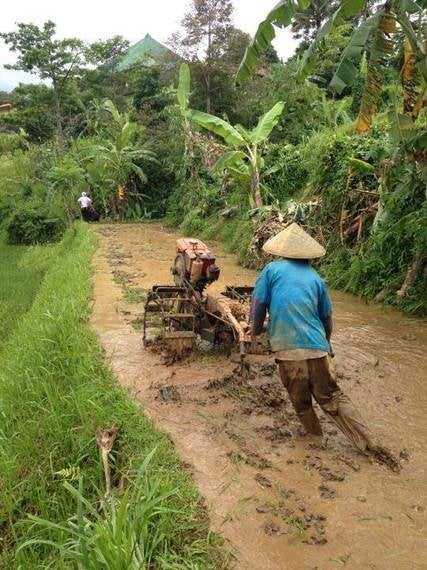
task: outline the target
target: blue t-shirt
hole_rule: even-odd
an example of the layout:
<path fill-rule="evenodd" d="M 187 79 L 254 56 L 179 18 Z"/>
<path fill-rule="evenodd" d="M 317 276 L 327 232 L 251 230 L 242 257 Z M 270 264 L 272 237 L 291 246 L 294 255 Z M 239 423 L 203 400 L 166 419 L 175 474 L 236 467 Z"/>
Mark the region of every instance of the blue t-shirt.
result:
<path fill-rule="evenodd" d="M 286 259 L 269 263 L 262 271 L 256 283 L 253 295 L 254 301 L 266 305 L 269 315 L 268 334 L 273 351 L 297 349 L 316 349 L 329 351 L 329 347 L 322 321 L 332 315 L 332 304 L 325 284 L 316 271 L 306 262 Z"/>

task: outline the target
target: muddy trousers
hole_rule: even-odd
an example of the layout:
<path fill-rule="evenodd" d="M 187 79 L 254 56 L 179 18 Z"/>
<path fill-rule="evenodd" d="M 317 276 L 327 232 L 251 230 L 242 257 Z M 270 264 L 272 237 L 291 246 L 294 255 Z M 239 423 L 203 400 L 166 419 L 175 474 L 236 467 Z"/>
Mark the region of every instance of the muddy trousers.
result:
<path fill-rule="evenodd" d="M 279 366 L 281 379 L 289 394 L 290 399 L 299 418 L 308 433 L 322 436 L 322 430 L 317 416 L 313 407 L 312 396 L 326 415 L 330 417 L 356 448 L 363 451 L 373 446 L 371 433 L 360 415 L 346 395 L 342 393 L 335 380 L 335 375 L 328 356 L 299 361 L 276 360 Z"/>

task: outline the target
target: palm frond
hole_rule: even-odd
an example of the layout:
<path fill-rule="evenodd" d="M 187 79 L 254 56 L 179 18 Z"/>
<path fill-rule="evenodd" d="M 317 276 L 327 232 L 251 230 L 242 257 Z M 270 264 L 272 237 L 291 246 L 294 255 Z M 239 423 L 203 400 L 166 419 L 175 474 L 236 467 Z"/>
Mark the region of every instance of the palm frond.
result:
<path fill-rule="evenodd" d="M 275 31 L 274 26 L 281 28 L 289 26 L 294 15 L 299 11 L 304 11 L 311 5 L 311 0 L 281 0 L 276 5 L 267 15 L 265 19 L 259 25 L 256 33 L 251 43 L 247 48 L 237 73 L 236 80 L 239 83 L 249 78 L 257 67 L 259 59 L 275 37 Z"/>
<path fill-rule="evenodd" d="M 336 70 L 330 82 L 330 88 L 340 95 L 346 87 L 351 86 L 359 71 L 359 63 L 364 53 L 366 52 L 368 43 L 378 26 L 379 20 L 384 11 L 380 10 L 361 24 L 353 33 L 349 43 L 342 53 L 340 61 Z"/>
<path fill-rule="evenodd" d="M 318 31 L 314 39 L 304 54 L 300 66 L 298 74 L 300 79 L 305 79 L 311 72 L 314 68 L 317 62 L 317 54 L 318 50 L 323 43 L 325 39 L 335 27 L 341 25 L 347 20 L 360 12 L 366 4 L 366 0 L 342 0 L 338 8 L 334 13 L 321 27 Z"/>

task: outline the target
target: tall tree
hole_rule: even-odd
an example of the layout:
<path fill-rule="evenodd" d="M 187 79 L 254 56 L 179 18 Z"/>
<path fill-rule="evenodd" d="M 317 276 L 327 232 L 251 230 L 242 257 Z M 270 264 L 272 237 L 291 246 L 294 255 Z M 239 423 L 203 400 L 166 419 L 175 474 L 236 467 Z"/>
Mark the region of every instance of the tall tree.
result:
<path fill-rule="evenodd" d="M 184 17 L 182 21 L 182 32 L 173 35 L 169 42 L 174 50 L 181 54 L 185 58 L 192 62 L 200 62 L 200 69 L 203 79 L 206 104 L 206 109 L 209 114 L 212 110 L 212 101 L 214 77 L 218 69 L 218 64 L 224 53 L 228 38 L 232 30 L 231 18 L 233 9 L 231 0 L 193 0 L 190 10 Z"/>
<path fill-rule="evenodd" d="M 105 67 L 110 67 L 128 50 L 130 43 L 120 35 L 117 35 L 104 41 L 98 41 L 91 44 L 87 49 L 85 54 L 87 62 L 97 65 L 102 65 Z"/>
<path fill-rule="evenodd" d="M 0 33 L 0 37 L 10 46 L 10 50 L 18 54 L 17 62 L 13 65 L 4 66 L 9 69 L 21 70 L 38 75 L 42 79 L 51 81 L 53 89 L 57 139 L 59 148 L 63 148 L 63 131 L 61 101 L 66 83 L 72 78 L 83 59 L 83 42 L 75 38 L 55 39 L 56 27 L 54 22 L 48 21 L 40 28 L 34 24 L 18 23 L 16 32 Z"/>

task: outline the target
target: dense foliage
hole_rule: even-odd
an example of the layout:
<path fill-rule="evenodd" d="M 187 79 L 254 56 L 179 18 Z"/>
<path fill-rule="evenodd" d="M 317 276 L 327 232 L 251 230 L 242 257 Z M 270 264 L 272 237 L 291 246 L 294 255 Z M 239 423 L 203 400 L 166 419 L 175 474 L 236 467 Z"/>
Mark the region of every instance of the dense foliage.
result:
<path fill-rule="evenodd" d="M 2 102 L 12 102 L 14 111 L 0 116 L 0 221 L 8 230 L 11 241 L 37 242 L 57 239 L 64 227 L 80 215 L 76 200 L 81 191 L 87 192 L 104 219 L 131 220 L 166 216 L 186 232 L 211 237 L 220 235 L 247 265 L 261 266 L 253 240 L 254 233 L 273 216 L 285 222 L 298 218 L 327 246 L 328 254 L 321 268 L 333 286 L 398 306 L 407 311 L 422 314 L 426 311 L 425 279 L 426 169 L 426 114 L 420 98 L 425 90 L 418 52 L 424 24 L 417 20 L 419 4 L 356 2 L 304 2 L 294 15 L 287 11 L 288 1 L 279 2 L 280 10 L 267 16 L 277 26 L 285 16 L 295 35 L 310 36 L 287 63 L 280 62 L 271 46 L 249 61 L 253 79 L 236 85 L 234 79 L 250 37 L 232 26 L 232 8 L 229 0 L 204 0 L 194 4 L 183 18 L 181 30 L 171 38 L 170 45 L 177 55 L 118 71 L 115 64 L 127 46 L 121 37 L 82 48 L 80 59 L 60 88 L 60 119 L 55 110 L 55 88 L 42 85 L 19 86 L 10 94 L 0 94 Z M 68 51 L 81 44 L 56 40 L 51 22 L 41 29 L 21 28 L 5 37 L 21 56 L 17 64 L 28 65 L 28 33 L 40 34 L 57 49 Z M 273 109 L 277 110 L 266 137 L 257 138 L 257 126 Z M 180 57 L 188 61 L 187 71 L 179 73 Z M 45 53 L 39 65 L 50 67 Z M 270 28 L 263 22 L 260 34 Z"/>

